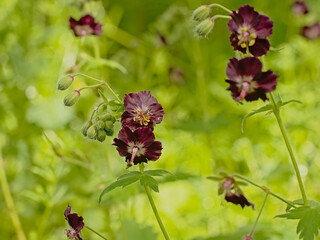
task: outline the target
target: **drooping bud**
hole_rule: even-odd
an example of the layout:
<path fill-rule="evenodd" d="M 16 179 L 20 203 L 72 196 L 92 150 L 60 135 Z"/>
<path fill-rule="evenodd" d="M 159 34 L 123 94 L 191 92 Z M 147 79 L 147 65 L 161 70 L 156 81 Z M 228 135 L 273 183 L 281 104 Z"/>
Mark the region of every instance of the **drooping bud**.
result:
<path fill-rule="evenodd" d="M 106 121 L 105 124 L 105 129 L 106 133 L 108 136 L 112 136 L 114 132 L 114 128 L 113 123 L 112 121 Z"/>
<path fill-rule="evenodd" d="M 195 29 L 195 33 L 199 38 L 203 37 L 207 38 L 208 35 L 212 30 L 214 26 L 214 19 L 212 18 L 208 18 L 202 21 L 198 24 L 196 25 Z"/>
<path fill-rule="evenodd" d="M 115 118 L 112 114 L 108 113 L 105 113 L 107 114 L 103 114 L 100 118 L 101 120 L 106 121 L 112 121 L 113 123 L 117 120 Z"/>
<path fill-rule="evenodd" d="M 105 127 L 105 122 L 101 120 L 98 120 L 95 124 L 98 130 L 99 129 L 104 129 Z"/>
<path fill-rule="evenodd" d="M 92 126 L 91 125 L 87 131 L 87 136 L 91 139 L 95 139 L 97 135 L 97 132 L 96 127 L 97 126 L 93 125 Z"/>
<path fill-rule="evenodd" d="M 205 5 L 201 6 L 194 10 L 193 14 L 192 15 L 192 20 L 196 21 L 200 21 L 198 22 L 205 20 L 209 15 L 211 11 L 211 7 L 208 5 Z"/>
<path fill-rule="evenodd" d="M 84 136 L 87 136 L 87 132 L 90 127 L 92 126 L 92 122 L 91 121 L 87 121 L 83 126 L 82 128 L 82 132 Z"/>
<path fill-rule="evenodd" d="M 72 75 L 68 75 L 66 76 L 65 76 L 59 79 L 57 86 L 57 89 L 63 91 L 61 90 L 65 90 L 69 88 L 73 82 L 74 78 L 74 76 Z"/>
<path fill-rule="evenodd" d="M 64 98 L 64 105 L 67 106 L 72 106 L 77 103 L 77 102 L 80 98 L 80 92 L 79 90 L 75 90 L 71 92 Z"/>
<path fill-rule="evenodd" d="M 104 141 L 106 137 L 106 133 L 105 130 L 101 129 L 97 131 L 96 139 L 101 142 L 103 142 Z"/>

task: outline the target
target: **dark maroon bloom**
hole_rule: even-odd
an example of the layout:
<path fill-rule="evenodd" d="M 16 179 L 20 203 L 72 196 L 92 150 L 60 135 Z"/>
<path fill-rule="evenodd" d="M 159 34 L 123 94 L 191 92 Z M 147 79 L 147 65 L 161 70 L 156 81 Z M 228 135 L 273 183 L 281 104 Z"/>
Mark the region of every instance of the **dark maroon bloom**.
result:
<path fill-rule="evenodd" d="M 102 33 L 102 27 L 101 23 L 96 23 L 94 18 L 90 15 L 86 15 L 82 17 L 81 17 L 79 21 L 76 21 L 74 18 L 70 17 L 69 19 L 70 27 L 73 31 L 76 37 L 77 36 L 87 36 L 91 34 L 94 35 L 101 35 Z"/>
<path fill-rule="evenodd" d="M 320 37 L 320 24 L 318 23 L 316 23 L 310 26 L 306 26 L 302 28 L 302 32 L 301 34 L 306 38 L 312 40 L 314 40 Z"/>
<path fill-rule="evenodd" d="M 126 126 L 133 130 L 139 127 L 146 126 L 153 128 L 153 124 L 158 124 L 162 121 L 164 113 L 162 106 L 158 103 L 157 99 L 152 96 L 151 95 L 150 91 L 142 91 L 138 93 L 130 93 L 125 95 L 124 99 L 124 103 L 125 111 L 121 117 L 121 122 L 123 126 Z"/>
<path fill-rule="evenodd" d="M 234 11 L 230 14 L 231 18 L 228 23 L 228 29 L 232 32 L 230 36 L 231 45 L 235 48 L 233 49 L 246 53 L 248 48 L 251 54 L 257 57 L 266 54 L 270 47 L 270 42 L 265 38 L 272 34 L 273 27 L 273 23 L 267 16 L 259 14 L 258 12 L 254 11 L 254 8 L 248 5 L 240 7 L 238 11 Z"/>
<path fill-rule="evenodd" d="M 225 81 L 231 85 L 226 89 L 231 91 L 231 94 L 234 100 L 238 101 L 242 101 L 244 99 L 248 101 L 253 101 L 258 99 L 267 100 L 266 93 L 273 91 L 275 89 L 277 82 L 277 76 L 272 71 L 262 72 L 262 64 L 258 58 L 252 57 L 248 57 L 240 60 L 238 60 L 235 58 L 230 59 L 230 61 L 227 67 L 226 73 L 229 78 Z"/>
<path fill-rule="evenodd" d="M 117 146 L 117 149 L 120 155 L 121 156 L 125 156 L 129 167 L 134 163 L 135 165 L 142 162 L 146 162 L 149 160 L 154 161 L 158 159 L 161 155 L 162 145 L 160 141 L 155 141 L 155 137 L 153 133 L 153 129 L 148 127 L 140 127 L 133 131 L 129 127 L 125 126 L 119 131 L 118 138 L 114 139 L 113 145 Z"/>
<path fill-rule="evenodd" d="M 292 7 L 292 11 L 294 15 L 303 15 L 308 13 L 309 11 L 305 3 L 306 2 L 301 1 L 297 1 L 293 3 Z"/>
<path fill-rule="evenodd" d="M 254 209 L 254 205 L 247 200 L 242 193 L 237 183 L 234 178 L 235 177 L 229 176 L 231 177 L 224 177 L 224 180 L 220 183 L 219 188 L 219 193 L 221 194 L 225 192 L 225 200 L 234 204 L 239 205 L 243 208 L 246 206 L 250 206 Z"/>
<path fill-rule="evenodd" d="M 71 213 L 71 206 L 68 205 L 68 206 L 64 213 L 66 219 L 68 223 L 71 228 L 71 230 L 66 230 L 66 235 L 67 233 L 68 238 L 78 240 L 82 240 L 82 238 L 80 236 L 80 232 L 83 228 L 84 226 L 83 217 L 77 215 L 79 214 L 75 213 Z"/>
<path fill-rule="evenodd" d="M 254 205 L 252 203 L 248 202 L 248 200 L 241 194 L 237 193 L 233 194 L 235 193 L 229 193 L 228 195 L 228 192 L 225 196 L 225 200 L 228 202 L 230 202 L 236 205 L 240 205 L 243 209 L 246 206 L 252 206 L 250 207 L 254 208 Z"/>

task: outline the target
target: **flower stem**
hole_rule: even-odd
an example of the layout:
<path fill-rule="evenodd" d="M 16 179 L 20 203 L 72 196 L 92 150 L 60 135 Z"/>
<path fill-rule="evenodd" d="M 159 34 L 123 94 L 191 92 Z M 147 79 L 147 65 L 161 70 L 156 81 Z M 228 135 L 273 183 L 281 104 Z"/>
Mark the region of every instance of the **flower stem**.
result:
<path fill-rule="evenodd" d="M 304 205 L 308 205 L 307 197 L 299 170 L 298 166 L 297 161 L 293 152 L 293 149 L 291 145 L 284 125 L 280 115 L 280 110 L 277 105 L 275 101 L 274 97 L 272 93 L 269 94 L 272 103 L 273 111 L 274 114 L 276 118 L 280 129 L 284 140 L 292 162 L 296 175 L 301 193 L 303 199 Z"/>
<path fill-rule="evenodd" d="M 164 236 L 166 240 L 170 240 L 170 238 L 161 219 L 155 204 L 151 194 L 150 190 L 148 186 L 144 186 L 145 190 L 149 200 L 151 206 L 158 223 Z M 143 163 L 141 163 L 140 165 L 139 163 L 140 172 L 143 173 L 144 167 Z"/>
<path fill-rule="evenodd" d="M 84 90 L 82 89 L 93 88 L 99 87 L 103 85 L 103 83 L 99 83 L 101 84 L 91 85 L 89 85 L 81 88 L 77 90 L 79 91 Z"/>
<path fill-rule="evenodd" d="M 0 180 L 3 194 L 5 202 L 9 211 L 9 214 L 13 223 L 15 229 L 17 234 L 17 239 L 20 240 L 26 240 L 26 237 L 21 225 L 18 214 L 17 213 L 15 207 L 15 205 L 12 198 L 9 185 L 7 179 L 4 166 L 5 166 L 4 160 L 2 158 L 1 148 L 0 150 Z"/>
<path fill-rule="evenodd" d="M 278 195 L 274 193 L 267 188 L 263 186 L 261 186 L 257 184 L 245 177 L 241 175 L 237 174 L 233 174 L 233 176 L 239 178 L 256 187 L 259 188 L 265 192 L 269 192 L 267 193 L 269 194 L 283 202 L 290 206 L 294 208 L 296 208 L 294 204 Z"/>
<path fill-rule="evenodd" d="M 251 231 L 249 235 L 249 236 L 253 236 L 252 235 L 255 229 L 259 219 L 261 215 L 266 202 L 267 198 L 269 194 L 269 193 L 267 190 L 261 207 L 257 217 L 255 221 Z"/>
<path fill-rule="evenodd" d="M 113 90 L 107 82 L 96 78 L 90 76 L 82 73 L 78 73 L 76 74 L 75 73 L 75 77 L 77 75 L 80 75 L 91 79 L 99 82 L 105 85 L 114 96 L 119 102 L 120 103 L 122 103 L 121 99 L 117 96 Z"/>
<path fill-rule="evenodd" d="M 215 6 L 220 8 L 228 12 L 228 13 L 232 13 L 232 11 L 225 7 L 219 4 L 215 3 L 211 4 L 210 3 L 209 7 L 214 7 Z"/>
<path fill-rule="evenodd" d="M 103 239 L 108 240 L 108 239 L 103 236 L 102 235 L 91 228 L 87 226 L 84 226 L 84 227 L 97 235 Z"/>
<path fill-rule="evenodd" d="M 230 16 L 222 15 L 216 15 L 211 18 L 214 20 L 220 18 L 227 19 L 231 19 L 231 17 Z"/>

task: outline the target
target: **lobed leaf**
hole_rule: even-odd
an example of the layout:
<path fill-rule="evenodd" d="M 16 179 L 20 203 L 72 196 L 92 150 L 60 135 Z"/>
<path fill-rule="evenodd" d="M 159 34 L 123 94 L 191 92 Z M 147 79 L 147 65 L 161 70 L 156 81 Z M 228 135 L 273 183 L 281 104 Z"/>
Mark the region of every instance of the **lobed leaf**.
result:
<path fill-rule="evenodd" d="M 150 170 L 144 171 L 144 174 L 151 176 L 162 176 L 166 174 L 170 174 L 173 175 L 172 173 L 166 170 L 162 169 L 158 169 L 154 170 Z"/>
<path fill-rule="evenodd" d="M 140 183 L 142 186 L 146 186 L 150 187 L 153 191 L 158 192 L 159 192 L 158 183 L 152 176 L 148 175 L 142 175 L 140 179 Z"/>
<path fill-rule="evenodd" d="M 259 113 L 268 111 L 272 110 L 272 106 L 270 103 L 258 109 L 254 110 L 248 114 L 243 117 L 241 124 L 241 131 L 243 134 L 244 130 L 244 126 L 246 119 L 254 115 Z"/>

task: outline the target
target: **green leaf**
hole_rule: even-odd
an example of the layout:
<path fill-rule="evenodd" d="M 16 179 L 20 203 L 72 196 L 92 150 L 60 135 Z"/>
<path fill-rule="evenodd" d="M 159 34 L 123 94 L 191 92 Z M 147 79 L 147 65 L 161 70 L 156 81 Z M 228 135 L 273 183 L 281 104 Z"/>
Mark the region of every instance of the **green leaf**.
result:
<path fill-rule="evenodd" d="M 99 203 L 101 202 L 103 195 L 115 189 L 116 188 L 121 187 L 123 188 L 139 180 L 141 176 L 141 173 L 136 171 L 128 173 L 127 173 L 120 176 L 117 180 L 106 187 L 100 195 L 99 199 Z"/>
<path fill-rule="evenodd" d="M 290 219 L 298 219 L 299 221 L 298 225 L 296 230 L 299 235 L 299 238 L 305 240 L 313 240 L 315 236 L 317 236 L 319 232 L 320 226 L 320 204 L 313 201 L 312 205 L 316 205 L 314 206 L 303 206 L 295 208 L 291 208 L 287 213 L 280 215 L 279 215 L 275 217 Z"/>
<path fill-rule="evenodd" d="M 99 88 L 98 91 L 98 92 L 100 96 L 101 96 L 104 101 L 104 102 L 108 104 L 109 101 L 108 100 Z"/>
<path fill-rule="evenodd" d="M 154 178 L 149 175 L 142 175 L 140 179 L 140 182 L 142 186 L 146 186 L 150 187 L 153 191 L 158 192 L 159 192 L 158 183 Z"/>
<path fill-rule="evenodd" d="M 250 113 L 244 116 L 241 123 L 241 130 L 243 134 L 244 131 L 244 126 L 246 119 L 254 115 L 259 113 L 268 111 L 272 110 L 272 105 L 270 104 L 268 104 L 258 109 L 254 110 Z"/>
<path fill-rule="evenodd" d="M 108 106 L 109 104 L 110 108 L 113 112 L 117 112 L 122 113 L 124 110 L 124 105 L 115 100 L 111 100 L 110 102 L 109 100 Z"/>
<path fill-rule="evenodd" d="M 215 181 L 220 181 L 224 178 L 218 176 L 210 175 L 212 176 L 207 176 L 207 180 L 208 179 Z"/>
<path fill-rule="evenodd" d="M 277 103 L 278 108 L 279 108 L 286 105 L 290 103 L 297 103 L 302 104 L 304 103 L 298 100 L 292 99 L 294 100 L 290 100 L 288 101 L 282 102 L 282 100 L 278 102 Z"/>
<path fill-rule="evenodd" d="M 173 175 L 172 173 L 166 170 L 162 169 L 158 169 L 154 170 L 150 170 L 144 171 L 144 174 L 151 176 L 162 176 L 166 174 L 170 174 Z"/>
<path fill-rule="evenodd" d="M 313 200 L 306 200 L 308 201 L 308 205 L 312 207 L 315 207 L 320 205 L 320 203 L 317 202 Z M 304 203 L 303 199 L 298 199 L 291 202 L 291 203 L 295 205 L 298 205 L 303 206 L 304 204 Z M 289 205 L 288 205 L 286 209 L 286 213 L 287 212 L 293 207 Z"/>

